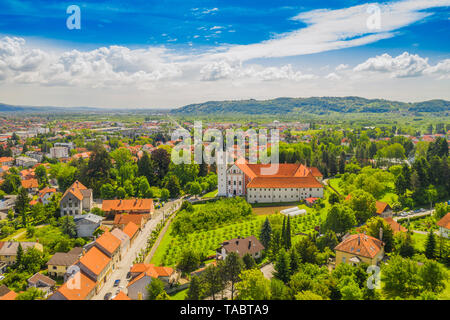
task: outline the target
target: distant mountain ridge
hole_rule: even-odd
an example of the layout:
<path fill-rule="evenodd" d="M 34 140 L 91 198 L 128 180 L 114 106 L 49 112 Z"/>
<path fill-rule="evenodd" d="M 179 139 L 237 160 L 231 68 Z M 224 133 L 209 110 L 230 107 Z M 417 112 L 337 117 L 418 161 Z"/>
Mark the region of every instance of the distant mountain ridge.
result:
<path fill-rule="evenodd" d="M 211 101 L 203 103 L 193 104 L 187 105 L 183 107 L 171 110 L 171 114 L 186 115 L 201 115 L 216 114 L 214 115 L 235 113 L 242 114 L 266 114 L 273 115 L 304 114 L 309 113 L 319 115 L 324 115 L 332 113 L 396 113 L 439 112 L 448 113 L 450 110 L 450 101 L 442 100 L 439 99 L 413 103 L 409 103 L 379 99 L 369 99 L 358 97 L 313 97 L 309 98 L 279 98 L 268 100 L 255 100 Z"/>

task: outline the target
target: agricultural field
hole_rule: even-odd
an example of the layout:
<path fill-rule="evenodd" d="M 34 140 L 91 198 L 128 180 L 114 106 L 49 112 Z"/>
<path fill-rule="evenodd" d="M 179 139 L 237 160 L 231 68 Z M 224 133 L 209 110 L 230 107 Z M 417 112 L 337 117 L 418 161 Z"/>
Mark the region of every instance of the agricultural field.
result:
<path fill-rule="evenodd" d="M 222 242 L 235 238 L 239 236 L 243 237 L 247 237 L 251 235 L 259 236 L 260 229 L 267 215 L 253 215 L 246 221 L 234 223 L 212 230 L 189 234 L 185 238 L 178 236 L 172 236 L 170 226 L 151 262 L 156 265 L 175 266 L 181 253 L 188 248 L 194 249 L 206 256 L 210 256 L 215 254 L 215 250 L 219 247 Z M 322 222 L 320 214 L 314 213 L 310 213 L 302 216 L 291 217 L 291 228 L 293 236 L 298 233 L 309 233 Z"/>

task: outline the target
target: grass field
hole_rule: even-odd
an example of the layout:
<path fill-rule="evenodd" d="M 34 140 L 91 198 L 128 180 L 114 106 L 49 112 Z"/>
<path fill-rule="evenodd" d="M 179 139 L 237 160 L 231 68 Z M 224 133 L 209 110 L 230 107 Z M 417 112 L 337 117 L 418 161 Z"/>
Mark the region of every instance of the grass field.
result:
<path fill-rule="evenodd" d="M 183 290 L 182 290 L 172 295 L 170 295 L 170 299 L 173 300 L 185 300 L 185 298 L 189 289 L 188 288 Z"/>
<path fill-rule="evenodd" d="M 202 198 L 213 198 L 217 195 L 218 191 L 218 189 L 216 189 L 210 192 L 205 194 Z"/>

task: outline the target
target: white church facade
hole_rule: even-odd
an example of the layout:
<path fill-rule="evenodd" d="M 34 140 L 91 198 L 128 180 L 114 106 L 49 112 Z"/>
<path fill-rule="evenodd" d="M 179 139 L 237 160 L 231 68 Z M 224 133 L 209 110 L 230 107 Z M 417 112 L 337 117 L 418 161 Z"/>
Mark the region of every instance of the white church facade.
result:
<path fill-rule="evenodd" d="M 217 163 L 218 177 L 218 196 L 224 196 L 228 197 L 237 196 L 245 196 L 249 203 L 269 203 L 294 202 L 311 198 L 323 198 L 324 188 L 321 182 L 323 177 L 319 170 L 313 167 L 309 168 L 302 164 L 280 164 L 276 165 L 266 164 L 249 164 L 243 157 L 231 164 L 221 163 Z M 271 167 L 275 166 L 275 169 L 270 172 Z"/>

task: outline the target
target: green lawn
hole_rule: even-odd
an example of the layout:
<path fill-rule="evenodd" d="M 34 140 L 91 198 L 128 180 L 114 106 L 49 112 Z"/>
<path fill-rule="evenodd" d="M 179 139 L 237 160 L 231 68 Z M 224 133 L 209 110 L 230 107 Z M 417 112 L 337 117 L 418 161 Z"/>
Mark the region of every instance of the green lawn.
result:
<path fill-rule="evenodd" d="M 411 239 L 412 238 L 413 240 L 415 249 L 423 252 L 425 249 L 425 242 L 427 237 L 428 236 L 424 234 L 412 233 Z"/>
<path fill-rule="evenodd" d="M 202 198 L 213 198 L 217 195 L 218 191 L 218 189 L 216 189 L 210 192 L 205 194 Z"/>
<path fill-rule="evenodd" d="M 26 231 L 26 228 L 21 228 L 17 230 L 15 230 L 17 231 L 12 234 L 0 240 L 3 241 L 8 241 L 10 240 L 17 235 L 24 231 Z"/>
<path fill-rule="evenodd" d="M 180 291 L 172 295 L 170 295 L 170 299 L 173 300 L 185 300 L 185 298 L 187 295 L 189 289 L 187 288 L 185 289 Z"/>
<path fill-rule="evenodd" d="M 340 183 L 342 179 L 340 178 L 334 178 L 329 180 L 328 179 L 328 184 L 332 187 L 343 196 L 347 196 L 343 193 L 345 192 L 339 187 L 339 183 Z"/>

